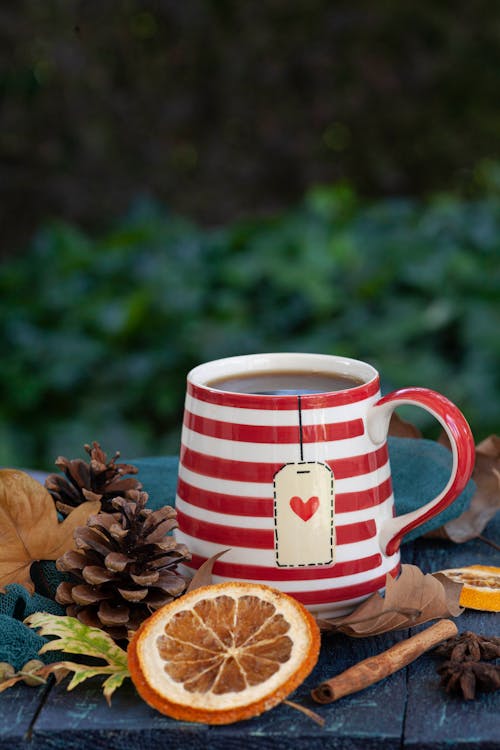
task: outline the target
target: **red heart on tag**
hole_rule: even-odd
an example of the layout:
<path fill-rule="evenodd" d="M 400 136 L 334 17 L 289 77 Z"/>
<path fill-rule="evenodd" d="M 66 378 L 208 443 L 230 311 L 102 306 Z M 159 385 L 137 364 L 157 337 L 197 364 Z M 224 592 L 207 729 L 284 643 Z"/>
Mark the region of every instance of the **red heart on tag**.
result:
<path fill-rule="evenodd" d="M 308 521 L 315 513 L 319 507 L 320 503 L 318 496 L 311 496 L 307 501 L 302 500 L 302 498 L 298 496 L 293 496 L 290 500 L 290 506 L 293 512 L 297 515 L 304 521 Z"/>

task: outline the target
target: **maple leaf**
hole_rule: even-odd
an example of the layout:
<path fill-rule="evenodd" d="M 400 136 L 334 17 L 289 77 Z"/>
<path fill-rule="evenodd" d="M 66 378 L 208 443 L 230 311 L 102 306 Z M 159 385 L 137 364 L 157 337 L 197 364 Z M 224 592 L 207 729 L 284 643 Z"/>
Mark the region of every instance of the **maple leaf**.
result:
<path fill-rule="evenodd" d="M 73 672 L 73 676 L 67 688 L 68 692 L 91 676 L 106 676 L 102 686 L 104 695 L 109 705 L 113 693 L 129 675 L 126 651 L 117 645 L 109 635 L 101 629 L 85 625 L 75 618 L 67 616 L 58 616 L 45 613 L 34 613 L 24 621 L 28 626 L 38 629 L 41 636 L 57 636 L 39 650 L 40 655 L 49 651 L 59 650 L 68 653 L 100 659 L 105 663 L 100 665 L 63 661 L 48 665 L 39 671 L 45 676 L 52 673 L 64 675 Z"/>
<path fill-rule="evenodd" d="M 57 513 L 52 499 L 48 491 L 38 482 L 26 473 L 18 470 L 5 469 L 0 471 L 0 592 L 5 592 L 4 588 L 7 584 L 16 583 L 23 585 L 31 594 L 35 591 L 30 576 L 30 567 L 33 562 L 41 560 L 56 560 L 65 552 L 76 547 L 73 538 L 73 533 L 76 527 L 84 525 L 90 515 L 98 512 L 101 506 L 98 501 L 87 502 L 74 509 L 62 523 L 58 522 Z"/>
<path fill-rule="evenodd" d="M 324 620 L 318 619 L 319 627 L 326 631 L 339 631 L 351 637 L 365 637 L 405 628 L 434 619 L 459 615 L 464 611 L 459 605 L 459 601 L 462 584 L 448 580 L 440 574 L 425 574 L 415 565 L 402 565 L 401 573 L 397 580 L 387 573 L 385 595 L 375 592 L 351 613 L 345 616 Z"/>

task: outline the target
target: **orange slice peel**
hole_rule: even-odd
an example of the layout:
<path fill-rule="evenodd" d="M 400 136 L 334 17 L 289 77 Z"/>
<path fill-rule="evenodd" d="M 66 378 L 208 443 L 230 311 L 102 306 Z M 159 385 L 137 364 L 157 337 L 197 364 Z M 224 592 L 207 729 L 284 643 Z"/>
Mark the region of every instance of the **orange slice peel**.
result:
<path fill-rule="evenodd" d="M 140 695 L 147 703 L 161 712 L 176 719 L 211 724 L 226 724 L 258 715 L 280 703 L 307 677 L 317 662 L 320 645 L 320 631 L 314 618 L 296 599 L 265 585 L 242 582 L 228 582 L 198 588 L 166 605 L 145 621 L 134 635 L 128 647 L 128 661 L 131 677 Z"/>
<path fill-rule="evenodd" d="M 484 611 L 500 612 L 500 568 L 496 567 L 480 565 L 473 565 L 465 567 L 444 570 L 440 572 L 452 580 L 462 583 L 463 586 L 460 597 L 460 605 L 466 608 L 476 609 Z"/>

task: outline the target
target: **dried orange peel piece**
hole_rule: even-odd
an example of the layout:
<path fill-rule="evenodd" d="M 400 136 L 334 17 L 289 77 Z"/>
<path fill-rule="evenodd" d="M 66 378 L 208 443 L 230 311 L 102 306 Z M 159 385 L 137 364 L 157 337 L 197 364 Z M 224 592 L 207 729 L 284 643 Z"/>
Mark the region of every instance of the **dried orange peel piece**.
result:
<path fill-rule="evenodd" d="M 266 585 L 241 582 L 229 582 L 198 588 L 166 605 L 145 621 L 134 635 L 128 647 L 128 660 L 131 677 L 141 697 L 160 712 L 177 719 L 212 724 L 227 724 L 261 714 L 286 698 L 310 673 L 319 658 L 320 632 L 314 618 L 297 600 Z"/>
<path fill-rule="evenodd" d="M 460 605 L 464 607 L 486 611 L 500 612 L 500 568 L 480 565 L 473 565 L 465 567 L 440 571 L 445 575 L 452 580 L 463 583 L 463 587 L 460 597 Z"/>

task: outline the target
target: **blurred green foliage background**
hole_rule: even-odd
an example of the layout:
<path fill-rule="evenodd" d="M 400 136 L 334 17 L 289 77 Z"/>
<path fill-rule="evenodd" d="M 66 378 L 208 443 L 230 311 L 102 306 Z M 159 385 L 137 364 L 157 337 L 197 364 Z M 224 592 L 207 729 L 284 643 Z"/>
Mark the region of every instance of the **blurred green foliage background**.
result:
<path fill-rule="evenodd" d="M 19 0 L 0 10 L 0 256 L 0 463 L 50 468 L 56 455 L 81 456 L 83 443 L 97 438 L 109 453 L 118 448 L 127 456 L 177 452 L 186 371 L 203 360 L 261 350 L 321 351 L 368 359 L 381 369 L 385 391 L 404 385 L 423 385 L 443 391 L 465 410 L 477 439 L 500 430 L 500 78 L 500 5 L 481 0 L 457 3 L 324 0 L 108 0 Z M 419 412 L 418 421 L 427 432 L 437 429 Z"/>
<path fill-rule="evenodd" d="M 366 359 L 381 368 L 385 390 L 402 385 L 422 385 L 442 390 L 463 408 L 478 439 L 500 428 L 500 328 L 499 287 L 500 192 L 494 191 L 475 201 L 461 201 L 445 195 L 426 201 L 388 199 L 365 205 L 347 188 L 313 188 L 298 207 L 271 219 L 237 222 L 219 230 L 205 230 L 165 212 L 160 206 L 144 202 L 111 230 L 94 238 L 61 221 L 40 230 L 25 257 L 4 267 L 0 283 L 0 345 L 3 353 L 0 374 L 2 441 L 1 462 L 46 466 L 59 454 L 81 455 L 81 442 L 97 439 L 110 450 L 119 447 L 127 456 L 177 452 L 186 373 L 194 364 L 216 357 L 255 351 L 292 350 L 334 353 Z"/>

